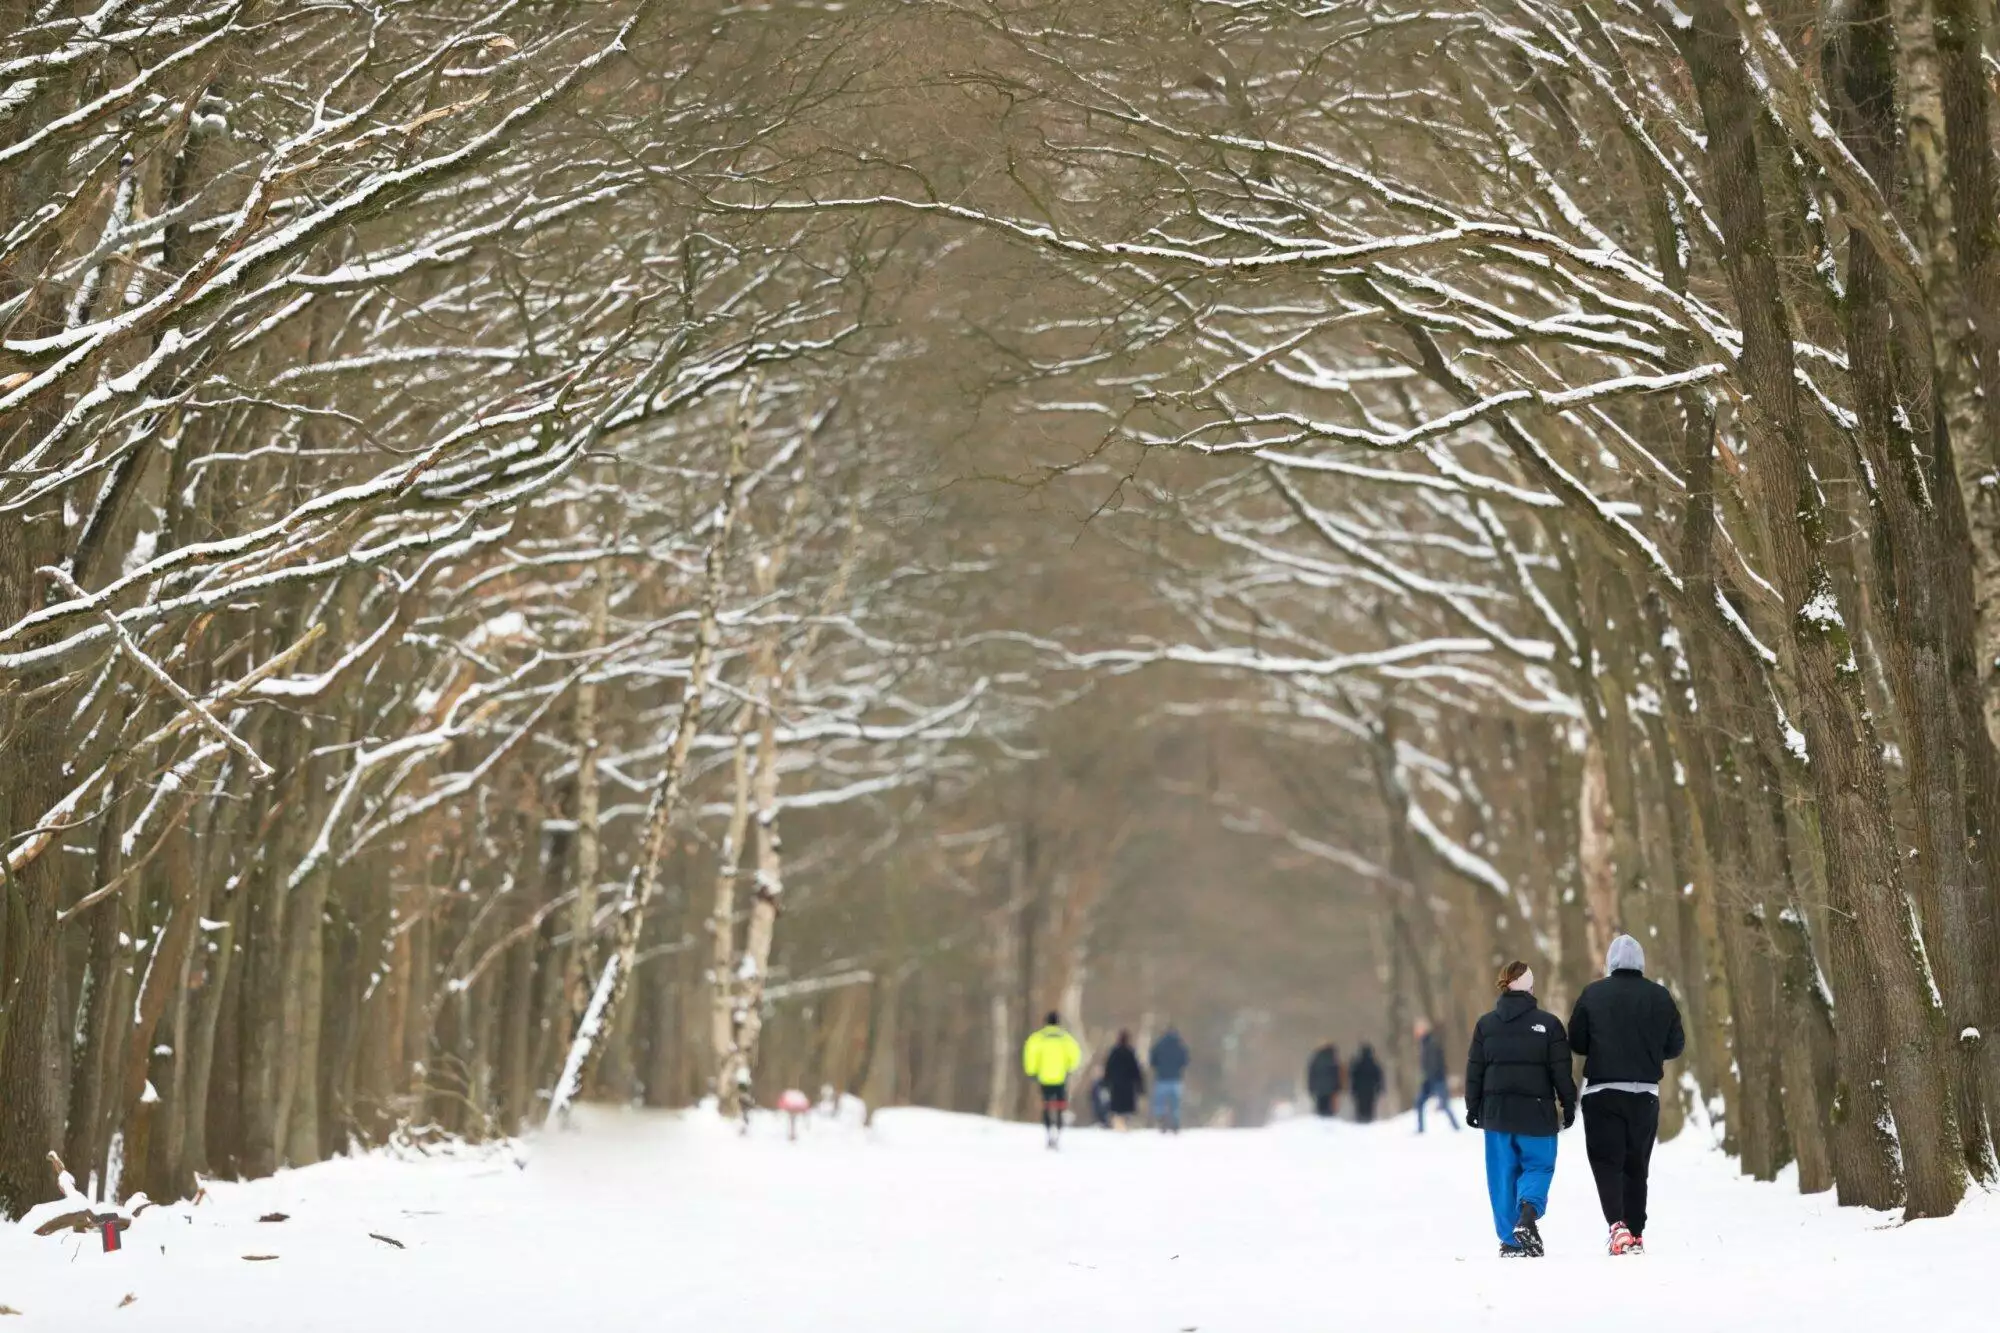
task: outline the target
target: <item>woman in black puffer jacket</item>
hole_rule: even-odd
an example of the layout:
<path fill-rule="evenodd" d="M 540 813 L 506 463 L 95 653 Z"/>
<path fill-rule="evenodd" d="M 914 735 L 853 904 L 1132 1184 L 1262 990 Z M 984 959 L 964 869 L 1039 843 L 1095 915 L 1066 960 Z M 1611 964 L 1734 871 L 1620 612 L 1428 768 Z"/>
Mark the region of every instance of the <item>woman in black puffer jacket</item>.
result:
<path fill-rule="evenodd" d="M 1503 1257 L 1539 1257 L 1544 1251 L 1537 1221 L 1544 1216 L 1556 1158 L 1557 1134 L 1574 1121 L 1577 1097 L 1566 1034 L 1561 1021 L 1539 1007 L 1532 992 L 1534 977 L 1526 963 L 1514 961 L 1502 969 L 1497 978 L 1499 997 L 1494 1009 L 1478 1021 L 1471 1042 L 1465 1079 L 1466 1123 L 1485 1131 L 1486 1173 L 1494 1221 Z"/>
<path fill-rule="evenodd" d="M 1104 1074 L 1110 1097 L 1110 1112 L 1113 1128 L 1122 1132 L 1128 1128 L 1130 1119 L 1136 1112 L 1139 1097 L 1145 1091 L 1145 1077 L 1128 1031 L 1120 1030 L 1116 1044 L 1106 1059 Z"/>

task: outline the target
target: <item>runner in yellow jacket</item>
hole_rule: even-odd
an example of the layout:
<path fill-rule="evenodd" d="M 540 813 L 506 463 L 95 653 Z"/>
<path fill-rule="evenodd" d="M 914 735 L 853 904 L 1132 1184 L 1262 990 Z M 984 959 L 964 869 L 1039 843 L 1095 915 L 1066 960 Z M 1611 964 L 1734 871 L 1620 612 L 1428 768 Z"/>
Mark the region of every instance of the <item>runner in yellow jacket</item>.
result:
<path fill-rule="evenodd" d="M 1029 1036 L 1023 1046 L 1022 1061 L 1025 1073 L 1040 1085 L 1043 1107 L 1042 1117 L 1049 1148 L 1056 1148 L 1064 1112 L 1067 1108 L 1067 1080 L 1082 1061 L 1082 1052 L 1075 1038 L 1060 1025 L 1059 1015 L 1051 1010 L 1043 1027 Z"/>

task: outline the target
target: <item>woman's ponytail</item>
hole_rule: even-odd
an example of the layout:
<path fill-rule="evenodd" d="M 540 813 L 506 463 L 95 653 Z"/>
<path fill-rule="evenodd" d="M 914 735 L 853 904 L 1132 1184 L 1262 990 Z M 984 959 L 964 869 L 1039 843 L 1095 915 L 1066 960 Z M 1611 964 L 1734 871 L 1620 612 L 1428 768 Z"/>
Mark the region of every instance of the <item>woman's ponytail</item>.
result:
<path fill-rule="evenodd" d="M 1516 960 L 1505 965 L 1499 970 L 1496 980 L 1496 990 L 1503 994 L 1510 990 L 1515 982 L 1530 971 L 1529 964 Z"/>

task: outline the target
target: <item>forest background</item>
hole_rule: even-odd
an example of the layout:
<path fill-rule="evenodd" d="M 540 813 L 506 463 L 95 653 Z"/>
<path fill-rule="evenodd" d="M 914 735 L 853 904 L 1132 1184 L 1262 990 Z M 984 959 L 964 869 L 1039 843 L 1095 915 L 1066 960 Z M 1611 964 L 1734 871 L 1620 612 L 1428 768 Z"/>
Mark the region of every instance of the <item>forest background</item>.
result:
<path fill-rule="evenodd" d="M 1975 0 L 1403 2 L 1396 0 L 967 0 L 750 6 L 629 0 L 0 0 L 0 1207 L 15 1215 L 55 1192 L 51 1150 L 99 1194 L 188 1195 L 201 1175 L 255 1176 L 389 1138 L 514 1133 L 585 1095 L 673 1106 L 830 1085 L 881 1103 L 1019 1113 L 1018 1039 L 1051 1006 L 1101 1049 L 1116 1026 L 1189 1035 L 1202 1111 L 1258 1117 L 1321 1040 L 1375 1041 L 1405 1102 L 1419 1014 L 1461 1042 L 1499 960 L 1527 958 L 1559 1011 L 1628 929 L 1689 1015 L 1690 1052 L 1663 1119 L 1711 1124 L 1750 1174 L 1926 1217 L 1994 1176 L 1996 926 L 1990 844 L 2000 811 L 2000 275 L 1991 10 Z"/>

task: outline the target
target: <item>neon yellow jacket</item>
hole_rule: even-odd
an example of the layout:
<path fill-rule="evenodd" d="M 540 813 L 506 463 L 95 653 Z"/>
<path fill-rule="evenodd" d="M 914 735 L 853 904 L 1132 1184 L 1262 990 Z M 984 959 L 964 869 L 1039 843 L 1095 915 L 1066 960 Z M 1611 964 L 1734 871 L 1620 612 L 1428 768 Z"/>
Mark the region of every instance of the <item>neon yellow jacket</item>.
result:
<path fill-rule="evenodd" d="M 1022 1058 L 1024 1072 L 1042 1084 L 1051 1086 L 1065 1083 L 1083 1058 L 1077 1041 L 1061 1026 L 1049 1025 L 1035 1032 L 1024 1043 Z"/>

